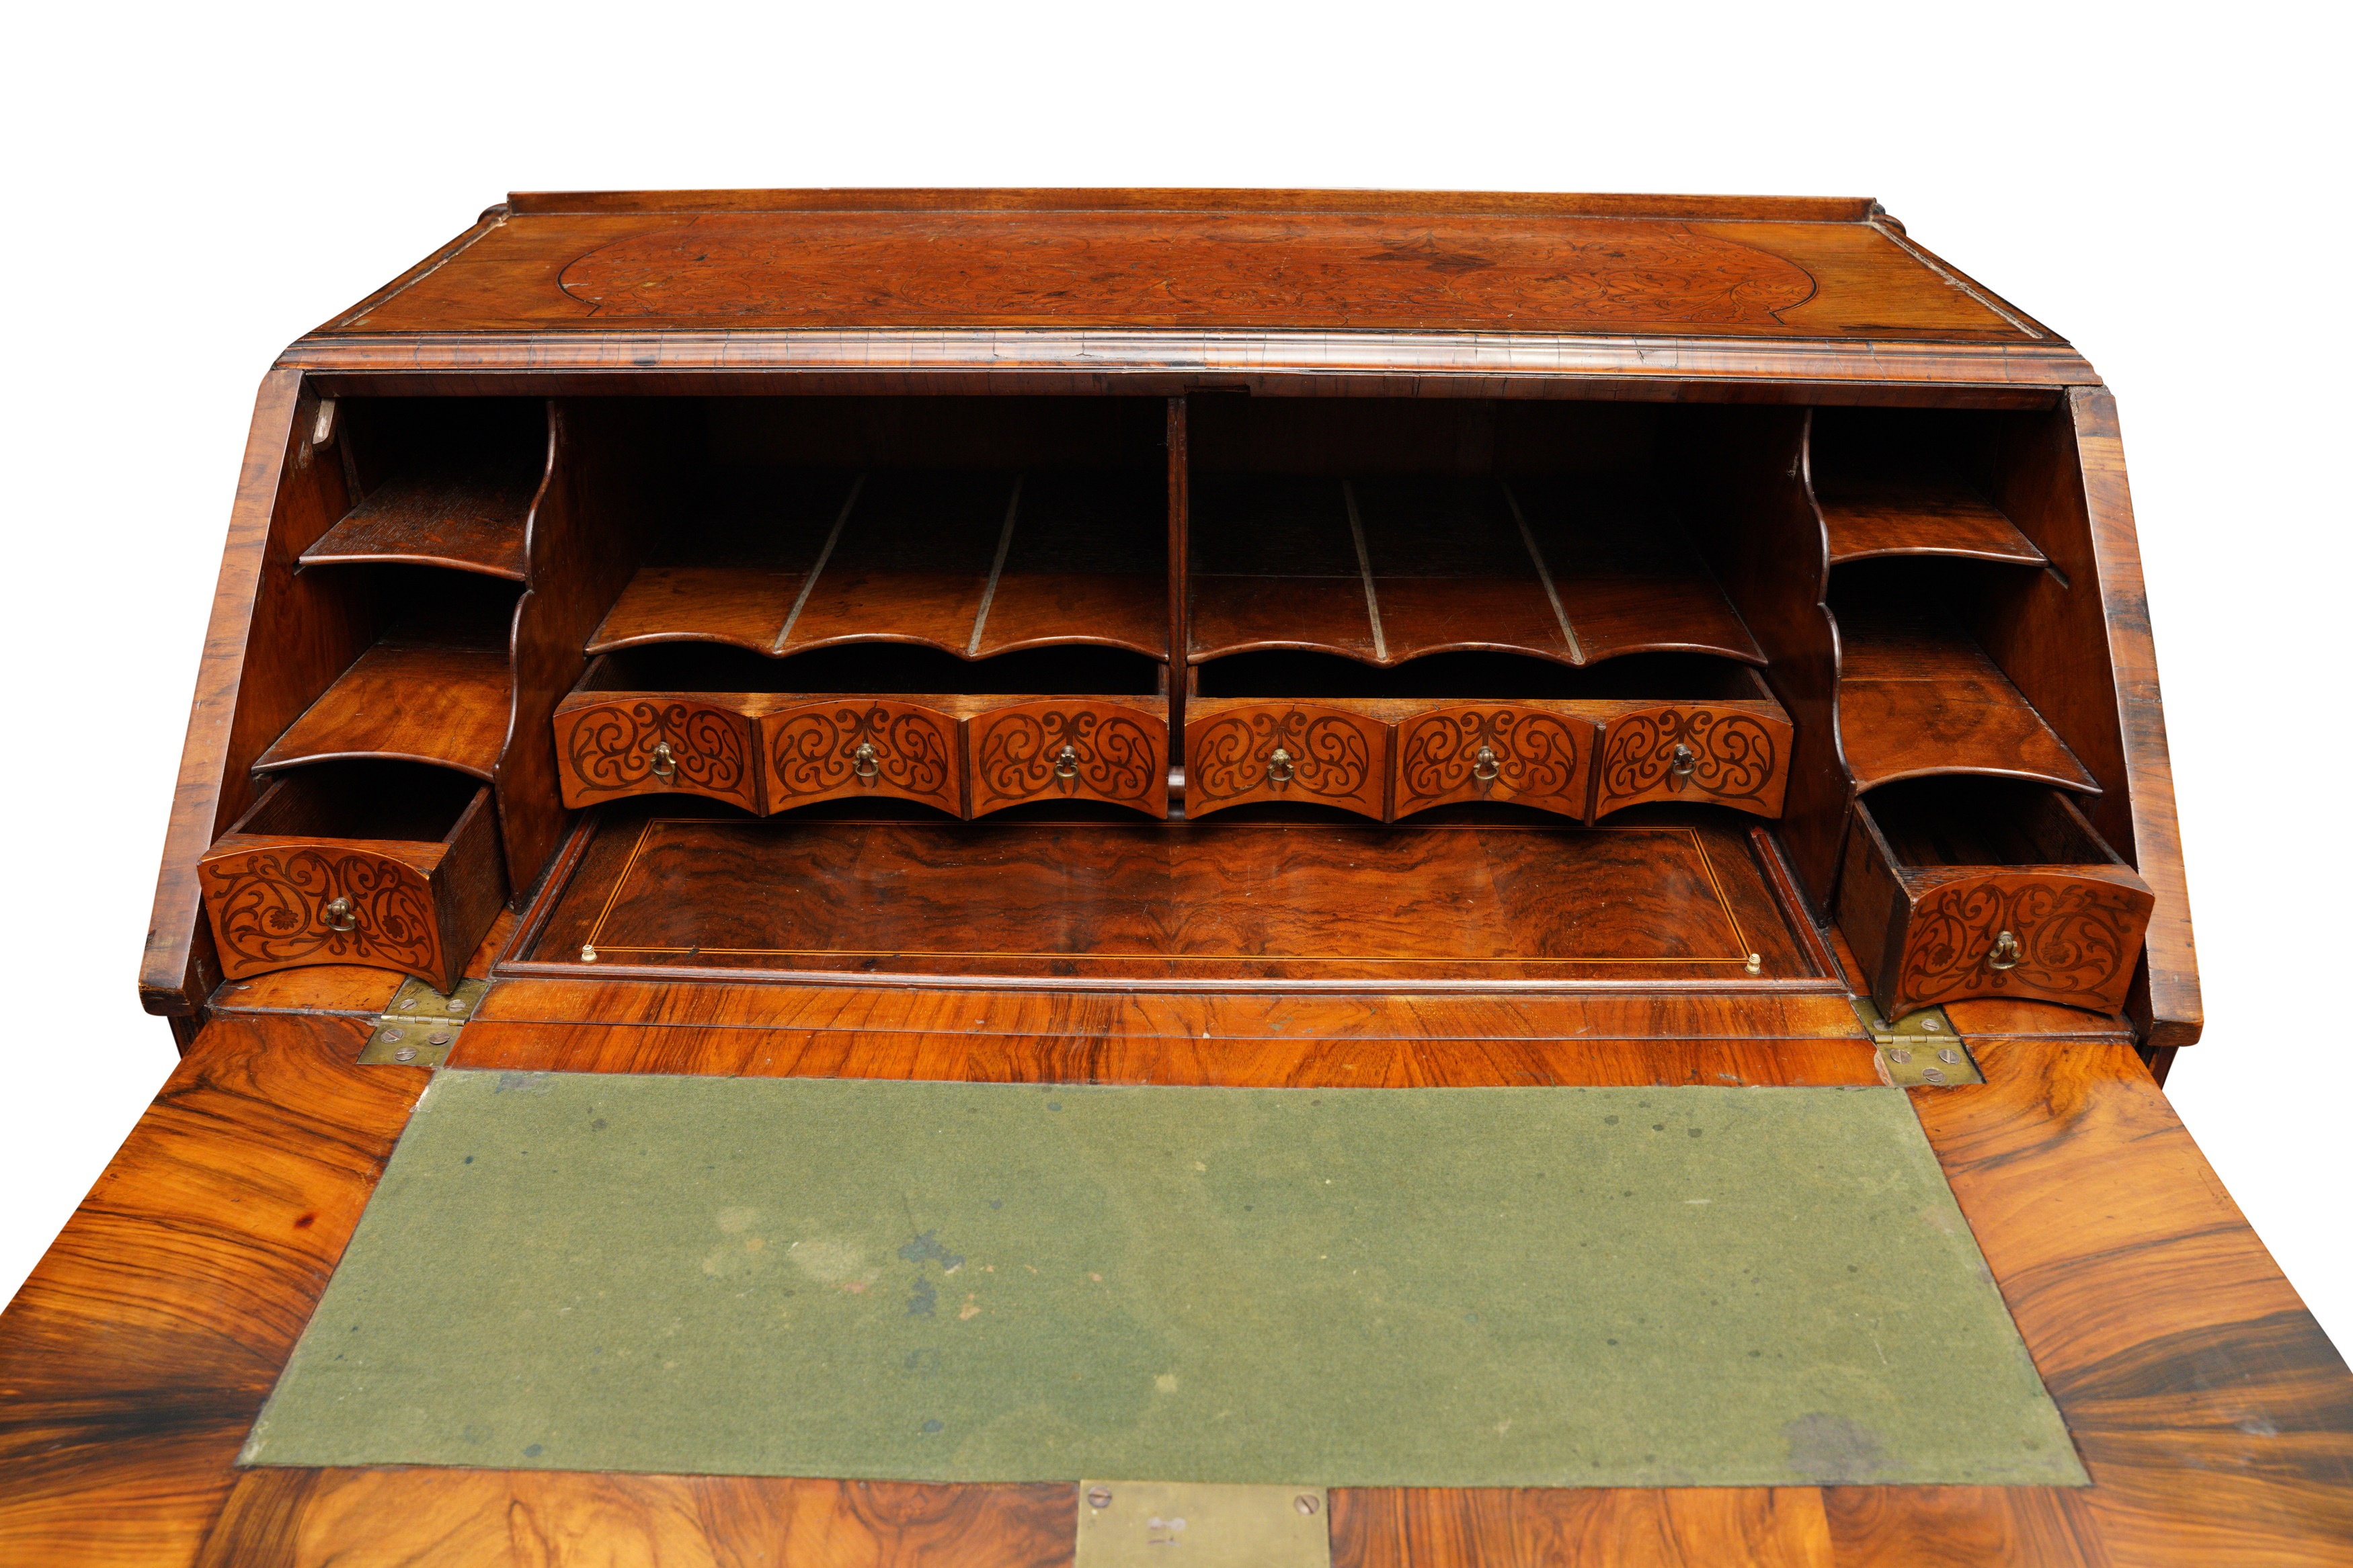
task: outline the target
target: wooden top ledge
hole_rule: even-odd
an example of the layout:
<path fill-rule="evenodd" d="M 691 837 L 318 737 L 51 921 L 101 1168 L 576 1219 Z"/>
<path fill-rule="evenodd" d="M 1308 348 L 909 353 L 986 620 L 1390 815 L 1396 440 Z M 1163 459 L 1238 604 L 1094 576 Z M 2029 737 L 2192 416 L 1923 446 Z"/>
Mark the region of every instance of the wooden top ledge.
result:
<path fill-rule="evenodd" d="M 772 335 L 849 338 L 818 357 L 847 363 L 863 334 L 881 334 L 878 353 L 903 360 L 907 332 L 985 339 L 994 361 L 1007 334 L 1038 334 L 1099 371 L 1166 372 L 1152 340 L 1226 339 L 1230 358 L 1256 358 L 1233 340 L 1260 342 L 1305 372 L 1336 370 L 1329 347 L 1303 357 L 1297 338 L 1340 336 L 1349 367 L 1427 372 L 1495 369 L 1492 350 L 1482 363 L 1434 363 L 1429 333 L 1528 344 L 1549 374 L 1705 373 L 1692 363 L 1692 348 L 1715 346 L 1714 373 L 1741 377 L 1890 377 L 1881 354 L 1922 384 L 2080 384 L 2094 378 L 2063 341 L 1914 243 L 1868 198 L 1558 195 L 1514 193 L 948 190 L 518 194 L 408 273 L 304 340 L 305 363 L 385 367 L 386 349 L 410 355 L 404 369 L 483 368 L 526 352 L 530 369 L 552 369 L 544 340 L 627 338 L 643 364 L 642 339 L 695 340 L 686 358 L 744 365 L 794 358 L 744 341 Z M 961 362 L 981 353 L 981 340 L 944 357 Z M 1609 351 L 1565 357 L 1565 342 Z"/>

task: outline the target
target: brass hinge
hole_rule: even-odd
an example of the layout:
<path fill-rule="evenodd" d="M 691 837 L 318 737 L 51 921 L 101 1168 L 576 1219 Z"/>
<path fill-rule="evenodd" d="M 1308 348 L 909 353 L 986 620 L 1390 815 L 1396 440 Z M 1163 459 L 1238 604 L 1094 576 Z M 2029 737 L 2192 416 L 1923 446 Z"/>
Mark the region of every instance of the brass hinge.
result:
<path fill-rule="evenodd" d="M 463 979 L 452 994 L 444 994 L 414 977 L 406 980 L 378 1020 L 375 1030 L 358 1058 L 361 1065 L 442 1066 L 462 1028 L 487 991 L 487 980 Z"/>
<path fill-rule="evenodd" d="M 1328 1495 L 1321 1487 L 1082 1480 L 1073 1568 L 1330 1568 Z"/>
<path fill-rule="evenodd" d="M 1851 1002 L 1857 1017 L 1874 1040 L 1891 1081 L 1898 1087 L 1939 1087 L 1984 1083 L 1983 1075 L 1942 1006 L 1921 1008 L 1891 1024 L 1869 996 L 1855 996 Z"/>

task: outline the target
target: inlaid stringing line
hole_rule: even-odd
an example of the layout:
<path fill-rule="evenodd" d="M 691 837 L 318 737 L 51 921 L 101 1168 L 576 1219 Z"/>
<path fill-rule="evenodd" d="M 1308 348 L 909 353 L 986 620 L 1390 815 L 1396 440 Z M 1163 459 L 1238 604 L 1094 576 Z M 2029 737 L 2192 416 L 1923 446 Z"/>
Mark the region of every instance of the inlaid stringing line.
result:
<path fill-rule="evenodd" d="M 966 649 L 966 658 L 976 658 L 981 646 L 985 628 L 1014 534 L 1019 501 L 1026 478 L 1026 474 L 1017 476 L 1007 508 L 992 566 L 976 617 Z"/>
<path fill-rule="evenodd" d="M 772 651 L 782 652 L 840 537 L 862 490 L 868 474 L 860 472 L 855 479 L 772 647 Z"/>
<path fill-rule="evenodd" d="M 682 819 L 649 819 L 644 826 L 611 889 L 586 941 L 586 947 L 594 948 L 638 862 L 650 842 L 657 828 Z"/>
<path fill-rule="evenodd" d="M 1514 493 L 1506 481 L 1501 487 L 1535 571 L 1565 637 L 1572 663 L 1582 665 L 1585 661 L 1577 637 L 1550 572 Z"/>
<path fill-rule="evenodd" d="M 1352 480 L 1343 479 L 1341 483 L 1351 532 L 1364 589 L 1376 659 L 1385 663 L 1387 659 L 1385 640 L 1375 584 L 1369 562 L 1369 556 Z"/>

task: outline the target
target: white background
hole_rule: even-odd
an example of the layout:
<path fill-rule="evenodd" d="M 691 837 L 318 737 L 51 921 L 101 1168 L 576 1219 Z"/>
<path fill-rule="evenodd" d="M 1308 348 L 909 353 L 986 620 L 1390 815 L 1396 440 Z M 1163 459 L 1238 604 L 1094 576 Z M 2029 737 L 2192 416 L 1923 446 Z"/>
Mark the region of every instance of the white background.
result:
<path fill-rule="evenodd" d="M 1926 244 L 2073 340 L 2119 396 L 2162 668 L 2211 1024 L 2173 1071 L 2173 1101 L 2242 1207 L 2339 1344 L 2353 1344 L 2348 1115 L 2353 1101 L 2353 870 L 2348 847 L 2347 283 L 2341 37 L 2318 9 L 2018 6 L 1113 6 L 807 7 L 321 5 L 45 9 L 14 25 L 4 106 L 8 162 L 5 489 L 7 658 L 5 1020 L 0 1026 L 0 1299 L 13 1293 L 173 1064 L 166 1026 L 140 1013 L 133 983 L 201 640 L 256 383 L 280 347 L 419 258 L 511 189 L 900 184 L 1275 185 L 1877 195 Z"/>

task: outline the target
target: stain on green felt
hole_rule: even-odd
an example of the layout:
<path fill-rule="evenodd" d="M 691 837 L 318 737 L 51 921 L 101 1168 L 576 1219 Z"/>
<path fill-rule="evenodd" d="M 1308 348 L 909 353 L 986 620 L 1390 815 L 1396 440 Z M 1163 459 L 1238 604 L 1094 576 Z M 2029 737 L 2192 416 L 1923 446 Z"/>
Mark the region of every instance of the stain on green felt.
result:
<path fill-rule="evenodd" d="M 438 1071 L 243 1456 L 248 1464 L 419 1464 L 997 1481 L 1127 1476 L 1199 1481 L 1366 1485 L 2082 1484 L 2086 1480 L 1902 1093 L 1887 1089 L 1611 1089 L 1335 1090 L 1085 1088 L 464 1072 Z"/>

